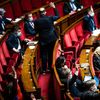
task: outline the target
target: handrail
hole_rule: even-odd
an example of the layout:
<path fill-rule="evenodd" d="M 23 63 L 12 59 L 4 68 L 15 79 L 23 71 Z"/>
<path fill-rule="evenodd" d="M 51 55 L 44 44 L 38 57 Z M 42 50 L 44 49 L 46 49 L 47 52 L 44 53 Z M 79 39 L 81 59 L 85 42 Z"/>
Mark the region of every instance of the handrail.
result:
<path fill-rule="evenodd" d="M 62 84 L 58 74 L 55 66 L 54 67 L 54 73 L 57 80 L 60 86 L 63 87 L 65 85 L 63 84 Z"/>
<path fill-rule="evenodd" d="M 95 73 L 93 65 L 93 48 L 92 47 L 90 49 L 89 58 L 90 70 L 93 78 L 95 75 Z"/>
<path fill-rule="evenodd" d="M 0 2 L 0 7 L 1 7 L 10 2 L 10 0 L 7 0 L 5 1 L 1 3 Z"/>

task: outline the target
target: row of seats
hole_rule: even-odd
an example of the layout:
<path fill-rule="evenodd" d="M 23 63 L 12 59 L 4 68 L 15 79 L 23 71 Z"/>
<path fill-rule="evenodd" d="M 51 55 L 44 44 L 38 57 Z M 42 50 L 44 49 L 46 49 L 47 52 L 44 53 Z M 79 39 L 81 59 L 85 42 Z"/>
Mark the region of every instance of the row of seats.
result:
<path fill-rule="evenodd" d="M 63 43 L 64 41 L 64 52 L 72 51 L 72 54 L 68 55 L 70 56 L 67 55 L 66 59 L 70 60 L 75 59 L 77 59 L 80 52 L 84 44 L 84 43 L 89 37 L 91 33 L 89 32 L 84 32 L 83 27 L 83 21 L 82 21 L 78 23 L 77 24 L 67 31 L 65 33 L 63 39 L 64 37 Z M 75 57 L 72 56 L 73 54 L 74 56 Z"/>
<path fill-rule="evenodd" d="M 19 55 L 20 54 L 14 53 L 10 53 L 10 52 L 7 47 L 5 39 L 4 39 L 1 44 L 0 47 L 0 75 L 3 75 L 8 73 L 12 71 L 11 68 L 12 70 L 12 66 L 15 66 L 17 62 Z"/>
<path fill-rule="evenodd" d="M 21 16 L 27 12 L 31 11 L 42 6 L 47 4 L 48 2 L 53 1 L 53 2 L 56 0 L 49 0 L 51 1 L 45 0 L 40 1 L 42 0 L 27 0 L 27 2 L 26 2 L 23 0 L 12 0 L 14 1 L 9 1 L 5 3 L 5 0 L 4 3 L 0 6 L 3 7 L 6 11 L 6 17 L 15 19 L 16 18 L 20 17 Z"/>
<path fill-rule="evenodd" d="M 66 65 L 71 68 L 72 72 L 73 75 L 75 71 L 75 67 L 74 64 L 73 66 L 74 60 L 77 64 L 79 60 L 78 56 L 79 58 L 79 53 L 81 50 L 83 46 L 85 41 L 90 37 L 91 33 L 89 32 L 85 32 L 83 29 L 83 21 L 81 21 L 76 24 L 71 27 L 73 28 L 69 28 L 65 33 L 63 37 L 64 47 L 64 52 L 63 52 L 66 59 Z M 58 50 L 61 50 L 61 43 L 59 42 L 57 42 L 54 49 L 53 56 L 53 64 L 54 72 L 53 77 L 54 87 L 54 91 L 56 99 L 56 100 L 60 100 L 64 99 L 63 100 L 67 99 L 69 100 L 73 100 L 76 98 L 73 98 L 72 94 L 68 91 L 69 92 L 65 92 L 65 89 L 64 84 L 62 84 L 56 69 L 55 62 L 58 56 L 59 57 L 61 54 L 62 53 Z M 81 78 L 80 76 L 82 75 L 80 73 L 79 76 Z M 80 100 L 80 98 L 77 99 Z"/>

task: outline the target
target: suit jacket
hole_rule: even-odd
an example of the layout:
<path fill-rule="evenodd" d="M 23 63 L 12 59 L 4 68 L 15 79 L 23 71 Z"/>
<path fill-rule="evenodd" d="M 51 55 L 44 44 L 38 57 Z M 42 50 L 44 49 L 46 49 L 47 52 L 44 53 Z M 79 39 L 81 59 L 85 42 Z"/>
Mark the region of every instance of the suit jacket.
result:
<path fill-rule="evenodd" d="M 19 44 L 18 43 L 20 42 L 21 45 L 21 42 L 19 38 L 17 37 L 16 33 L 11 33 L 13 34 L 10 34 L 6 42 L 8 47 L 8 49 L 13 50 L 11 49 L 16 48 L 17 49 Z M 19 42 L 18 41 L 19 39 Z"/>
<path fill-rule="evenodd" d="M 93 56 L 93 65 L 96 70 L 100 70 L 100 56 L 97 56 L 95 53 Z"/>
<path fill-rule="evenodd" d="M 94 18 L 88 15 L 87 15 L 85 16 L 84 17 L 84 30 L 86 30 L 91 32 L 95 30 L 96 28 L 95 21 L 94 23 Z"/>
<path fill-rule="evenodd" d="M 37 20 L 34 21 L 35 27 L 36 32 L 39 33 L 39 41 L 41 45 L 45 45 L 51 42 L 56 40 L 57 39 L 57 35 L 55 31 L 54 26 L 53 24 L 55 20 L 56 20 L 60 17 L 59 16 L 57 9 L 54 9 L 55 15 L 56 16 L 49 16 L 41 15 L 41 17 Z"/>
<path fill-rule="evenodd" d="M 8 18 L 3 17 L 5 18 L 0 19 L 0 33 L 1 35 L 4 30 L 5 32 L 5 25 L 10 23 L 12 22 L 7 19 Z"/>
<path fill-rule="evenodd" d="M 72 6 L 71 8 L 70 2 L 65 2 L 63 7 L 63 11 L 65 15 L 71 13 L 69 12 L 73 11 Z M 78 2 L 74 2 L 75 5 L 78 10 L 79 8 L 80 10 L 81 6 Z"/>
<path fill-rule="evenodd" d="M 34 35 L 36 34 L 35 29 L 31 26 L 30 21 L 26 20 L 24 26 L 25 31 L 27 34 Z M 31 22 L 34 24 L 34 21 Z"/>
<path fill-rule="evenodd" d="M 57 71 L 62 83 L 66 85 L 69 81 L 69 83 L 71 87 L 74 83 L 75 81 L 76 83 L 77 76 L 74 74 L 72 78 L 69 80 L 67 79 L 68 75 L 64 73 L 63 72 L 62 68 L 57 68 Z"/>

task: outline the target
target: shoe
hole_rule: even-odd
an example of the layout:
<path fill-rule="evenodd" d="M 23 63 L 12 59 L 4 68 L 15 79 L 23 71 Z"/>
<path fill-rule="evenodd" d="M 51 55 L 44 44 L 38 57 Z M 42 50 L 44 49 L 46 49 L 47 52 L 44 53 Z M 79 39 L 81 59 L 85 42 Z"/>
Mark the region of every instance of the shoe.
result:
<path fill-rule="evenodd" d="M 50 72 L 52 70 L 48 69 L 47 68 L 47 72 Z"/>
<path fill-rule="evenodd" d="M 42 74 L 45 75 L 46 73 L 46 71 L 42 71 Z"/>

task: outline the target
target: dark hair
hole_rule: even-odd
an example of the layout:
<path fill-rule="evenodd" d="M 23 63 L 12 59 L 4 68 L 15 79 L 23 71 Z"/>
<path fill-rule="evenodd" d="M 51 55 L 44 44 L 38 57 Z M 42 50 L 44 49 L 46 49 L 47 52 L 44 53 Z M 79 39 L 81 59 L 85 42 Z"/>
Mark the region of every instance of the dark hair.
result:
<path fill-rule="evenodd" d="M 11 74 L 7 74 L 5 77 L 8 82 L 10 82 L 14 80 L 14 76 Z"/>
<path fill-rule="evenodd" d="M 59 56 L 56 61 L 55 64 L 56 67 L 59 68 L 60 68 L 62 63 L 65 63 L 66 60 L 64 56 Z"/>
<path fill-rule="evenodd" d="M 12 31 L 19 31 L 17 30 L 21 29 L 18 24 L 17 24 L 13 26 Z"/>

